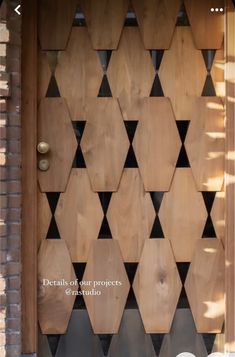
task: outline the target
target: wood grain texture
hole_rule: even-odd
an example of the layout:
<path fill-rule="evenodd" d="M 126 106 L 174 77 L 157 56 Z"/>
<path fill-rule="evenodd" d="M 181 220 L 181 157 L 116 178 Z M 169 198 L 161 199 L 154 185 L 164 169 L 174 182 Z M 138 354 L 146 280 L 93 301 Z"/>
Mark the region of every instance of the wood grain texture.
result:
<path fill-rule="evenodd" d="M 139 121 L 133 142 L 133 147 L 135 152 L 143 182 L 146 191 L 168 191 L 169 189 L 181 146 L 181 142 L 175 122 L 174 115 L 169 98 L 146 98 L 142 100 L 142 104 L 138 116 Z"/>
<path fill-rule="evenodd" d="M 90 281 L 120 281 L 122 285 L 108 286 L 110 287 L 100 286 L 96 286 L 95 290 L 101 291 L 101 295 L 96 296 L 88 295 L 83 295 L 94 333 L 103 334 L 118 333 L 120 323 L 130 286 L 121 255 L 120 249 L 116 240 L 103 239 L 93 242 L 84 274 L 83 280 Z M 82 286 L 82 291 L 87 292 L 92 290 L 92 286 Z"/>
<path fill-rule="evenodd" d="M 193 0 L 185 0 L 185 6 L 189 19 L 193 34 L 195 44 L 198 49 L 220 49 L 222 44 L 224 33 L 224 17 L 223 12 L 216 13 L 209 10 L 212 8 L 224 8 L 224 0 L 205 0 L 201 2 Z"/>
<path fill-rule="evenodd" d="M 67 44 L 68 39 L 71 31 L 73 21 L 75 14 L 77 4 L 77 0 L 68 0 L 70 1 L 62 0 L 41 0 L 39 3 L 39 26 L 38 33 L 41 46 L 42 50 L 64 50 Z"/>
<path fill-rule="evenodd" d="M 41 100 L 38 111 L 38 142 L 44 141 L 50 145 L 50 151 L 45 155 L 38 155 L 38 159 L 48 159 L 50 164 L 49 171 L 38 171 L 38 179 L 40 186 L 42 192 L 61 192 L 65 191 L 69 175 L 71 169 L 77 146 L 77 142 L 72 125 L 65 100 L 61 98 L 45 98 Z"/>
<path fill-rule="evenodd" d="M 222 191 L 216 193 L 212 208 L 210 213 L 215 230 L 216 234 L 216 236 L 222 240 L 223 244 L 225 243 L 225 193 L 226 192 Z"/>
<path fill-rule="evenodd" d="M 212 352 L 222 352 L 220 353 L 224 352 L 225 348 L 225 334 L 223 333 L 221 334 L 217 334 L 215 339 Z"/>
<path fill-rule="evenodd" d="M 151 239 L 146 240 L 134 280 L 133 284 L 133 288 L 141 314 L 146 333 L 164 333 L 169 332 L 182 286 L 174 258 L 169 240 L 165 239 Z"/>
<path fill-rule="evenodd" d="M 154 221 L 156 215 L 151 198 L 149 193 L 145 192 L 142 180 L 138 169 L 132 168 L 128 168 L 123 171 L 122 177 L 118 191 L 112 194 L 107 213 L 107 217 L 113 238 L 118 240 L 124 261 L 127 262 L 139 262 L 140 257 L 143 247 L 144 241 L 150 237 L 151 232 Z"/>
<path fill-rule="evenodd" d="M 43 334 L 63 334 L 66 332 L 75 299 L 75 295 L 68 295 L 64 292 L 68 287 L 65 285 L 47 285 L 43 284 L 43 279 L 47 279 L 51 281 L 55 281 L 59 282 L 63 280 L 68 282 L 77 280 L 70 257 L 65 241 L 61 239 L 50 239 L 42 241 L 38 256 L 38 282 L 39 286 L 38 301 L 38 305 L 39 323 Z M 77 287 L 73 285 L 72 290 L 76 291 Z"/>
<path fill-rule="evenodd" d="M 81 141 L 81 146 L 91 183 L 93 191 L 116 191 L 118 187 L 129 146 L 129 141 L 118 103 L 116 99 L 110 98 L 97 98 L 88 101 L 85 115 L 86 125 Z"/>
<path fill-rule="evenodd" d="M 187 262 L 191 261 L 197 240 L 202 237 L 203 230 L 207 219 L 207 213 L 201 193 L 196 191 L 195 183 L 190 168 L 176 168 L 170 191 L 165 193 L 159 211 L 159 217 L 165 237 L 170 239 L 172 246 L 175 258 L 177 262 Z"/>
<path fill-rule="evenodd" d="M 39 49 L 38 54 L 38 74 L 39 72 L 38 79 L 38 100 L 46 96 L 47 91 L 51 76 L 51 72 L 47 56 L 47 53 L 44 51 L 40 51 Z"/>
<path fill-rule="evenodd" d="M 149 96 L 155 76 L 155 72 L 149 51 L 145 50 L 141 39 L 138 27 L 125 27 L 123 30 L 119 45 L 118 50 L 113 52 L 110 61 L 107 72 L 109 82 L 113 96 L 119 99 L 124 119 L 126 120 L 130 119 L 135 120 L 133 116 L 136 112 L 135 105 L 135 101 L 141 98 Z"/>
<path fill-rule="evenodd" d="M 200 98 L 196 98 L 192 107 L 191 120 L 185 141 L 185 146 L 196 183 L 197 189 L 200 191 L 220 191 L 224 180 L 224 165 L 225 143 L 224 111 L 223 105 L 219 97 L 201 97 Z"/>
<path fill-rule="evenodd" d="M 52 215 L 51 211 L 46 194 L 41 192 L 39 188 L 38 189 L 37 201 L 38 209 L 38 215 L 37 219 L 38 235 L 37 233 L 38 241 L 38 247 L 39 247 L 42 240 L 46 238 L 49 227 L 51 221 Z"/>
<path fill-rule="evenodd" d="M 73 27 L 66 51 L 61 52 L 58 58 L 58 64 L 55 72 L 55 76 L 57 81 L 61 96 L 66 98 L 69 108 L 72 120 L 84 120 L 84 106 L 86 102 L 86 98 L 93 97 L 97 97 L 102 80 L 103 73 L 100 61 L 97 52 L 92 49 L 91 46 L 90 41 L 86 27 Z"/>
<path fill-rule="evenodd" d="M 189 302 L 193 315 L 196 326 L 198 332 L 205 333 L 220 333 L 223 325 L 225 308 L 225 300 L 224 281 L 225 273 L 224 258 L 225 260 L 224 251 L 220 239 L 200 239 L 197 243 L 194 256 L 189 269 L 185 283 L 185 287 Z"/>
<path fill-rule="evenodd" d="M 138 0 L 133 0 L 132 2 L 134 10 L 136 14 L 141 33 L 145 48 L 148 49 L 169 49 L 174 30 L 178 13 L 179 12 L 181 3 L 180 0 L 144 0 L 146 1 Z"/>
<path fill-rule="evenodd" d="M 165 96 L 170 97 L 177 120 L 188 120 L 191 113 L 191 98 L 197 97 L 201 95 L 207 74 L 201 51 L 195 49 L 193 42 L 192 35 L 190 27 L 176 27 L 170 49 L 165 51 L 163 57 L 159 71 L 159 76 L 163 90 Z M 176 79 L 173 82 L 172 78 Z"/>
<path fill-rule="evenodd" d="M 128 0 L 98 0 L 100 1 L 92 0 L 80 0 L 81 8 L 85 16 L 86 21 L 93 48 L 98 50 L 102 50 L 115 49 L 117 48 L 125 18 L 127 13 L 128 7 Z"/>
<path fill-rule="evenodd" d="M 66 240 L 71 257 L 72 262 L 86 262 L 87 260 L 89 251 L 92 241 L 97 240 L 103 217 L 103 213 L 98 194 L 92 191 L 86 169 L 72 169 L 67 187 L 66 192 L 61 194 L 57 206 L 55 213 L 55 217 L 61 237 Z"/>
<path fill-rule="evenodd" d="M 211 75 L 214 85 L 215 91 L 217 96 L 221 97 L 224 102 L 225 96 L 225 51 L 223 45 L 222 48 L 216 51 L 215 57 L 213 63 L 211 71 Z"/>

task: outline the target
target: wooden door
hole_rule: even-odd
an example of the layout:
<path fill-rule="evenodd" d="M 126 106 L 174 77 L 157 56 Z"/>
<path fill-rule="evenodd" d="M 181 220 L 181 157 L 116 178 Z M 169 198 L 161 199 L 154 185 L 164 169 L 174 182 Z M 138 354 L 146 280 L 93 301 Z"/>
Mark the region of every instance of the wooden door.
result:
<path fill-rule="evenodd" d="M 202 8 L 197 0 L 180 1 L 138 0 L 99 0 L 68 0 L 40 1 L 38 12 L 38 75 L 37 140 L 39 145 L 37 157 L 38 205 L 38 306 L 39 356 L 87 357 L 106 356 L 146 357 L 151 356 L 175 357 L 175 352 L 190 352 L 203 357 L 215 350 L 216 342 L 223 333 L 225 304 L 224 293 L 224 226 L 224 158 L 225 154 L 223 49 L 224 3 L 219 0 L 215 1 L 216 13 L 211 11 L 212 1 L 204 1 Z"/>

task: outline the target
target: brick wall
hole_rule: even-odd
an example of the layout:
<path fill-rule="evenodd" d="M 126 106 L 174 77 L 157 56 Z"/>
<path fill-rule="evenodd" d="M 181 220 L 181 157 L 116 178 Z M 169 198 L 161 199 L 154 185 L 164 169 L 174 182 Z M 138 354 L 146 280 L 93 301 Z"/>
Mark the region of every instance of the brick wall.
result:
<path fill-rule="evenodd" d="M 21 135 L 20 120 L 20 65 L 21 27 L 21 16 L 17 15 L 14 9 L 20 2 L 18 1 L 4 0 L 1 6 L 0 13 L 0 126 L 1 131 L 0 158 L 0 193 L 1 191 L 0 204 L 1 213 L 0 222 L 0 333 L 0 357 L 19 357 L 21 353 L 21 336 L 20 332 L 21 324 L 21 308 L 20 275 L 21 268 L 20 259 L 21 221 L 21 176 L 20 139 Z"/>

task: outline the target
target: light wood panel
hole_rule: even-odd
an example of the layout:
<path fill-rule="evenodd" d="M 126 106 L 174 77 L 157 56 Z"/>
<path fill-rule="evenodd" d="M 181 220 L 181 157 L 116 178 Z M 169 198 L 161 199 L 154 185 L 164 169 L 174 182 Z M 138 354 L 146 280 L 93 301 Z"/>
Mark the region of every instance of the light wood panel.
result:
<path fill-rule="evenodd" d="M 63 192 L 66 187 L 68 178 L 76 150 L 77 146 L 77 142 L 72 125 L 65 100 L 61 98 L 43 98 L 40 103 L 38 113 L 38 142 L 47 142 L 50 146 L 50 150 L 48 154 L 38 155 L 38 160 L 43 159 L 48 159 L 50 164 L 48 171 L 42 171 L 38 170 L 38 178 L 41 190 L 44 192 Z"/>
<path fill-rule="evenodd" d="M 37 219 L 38 227 L 38 231 L 37 235 L 38 239 L 38 247 L 39 247 L 42 240 L 46 238 L 49 227 L 51 221 L 52 215 L 51 211 L 46 194 L 41 192 L 39 188 L 38 189 L 37 201 L 38 207 L 38 215 Z"/>
<path fill-rule="evenodd" d="M 98 98 L 88 101 L 85 115 L 86 125 L 81 141 L 81 145 L 92 187 L 93 191 L 116 191 L 118 187 L 129 146 L 129 141 L 117 100 L 112 98 Z"/>
<path fill-rule="evenodd" d="M 203 199 L 202 194 L 196 191 L 195 183 L 190 168 L 177 168 L 174 175 L 170 191 L 164 194 L 159 213 L 159 217 L 165 237 L 170 239 L 172 246 L 175 258 L 177 262 L 184 262 L 191 261 L 197 240 L 201 238 L 207 217 L 207 213 Z"/>
<path fill-rule="evenodd" d="M 71 31 L 73 21 L 75 14 L 77 4 L 77 0 L 68 0 L 70 1 L 62 0 L 40 0 L 39 5 L 39 37 L 41 46 L 43 50 L 64 50 L 67 44 L 68 39 Z"/>
<path fill-rule="evenodd" d="M 224 34 L 224 17 L 223 12 L 217 12 L 219 13 L 209 11 L 212 8 L 224 8 L 224 0 L 205 0 L 201 1 L 189 0 L 184 1 L 185 6 L 192 30 L 195 44 L 198 49 L 217 49 L 221 48 L 222 43 Z"/>
<path fill-rule="evenodd" d="M 170 49 L 165 51 L 163 57 L 159 71 L 159 76 L 163 90 L 165 96 L 170 97 L 177 120 L 189 120 L 192 108 L 191 107 L 191 97 L 196 97 L 201 96 L 207 73 L 201 51 L 195 49 L 193 41 L 190 27 L 176 27 Z"/>
<path fill-rule="evenodd" d="M 121 282 L 121 285 L 110 286 L 106 288 L 105 286 L 96 286 L 95 290 L 99 290 L 102 295 L 91 296 L 93 295 L 84 295 L 84 298 L 92 326 L 94 333 L 103 334 L 118 333 L 120 323 L 130 286 L 121 255 L 120 249 L 117 241 L 108 239 L 94 241 L 93 242 L 84 274 L 83 280 L 88 281 L 117 281 Z M 82 286 L 82 291 L 87 292 L 92 290 L 92 286 Z"/>
<path fill-rule="evenodd" d="M 180 9 L 181 1 L 179 0 L 144 0 L 146 1 L 138 0 L 133 0 L 132 2 L 134 10 L 136 14 L 142 37 L 144 44 L 146 49 L 169 49 L 174 30 L 178 13 Z"/>
<path fill-rule="evenodd" d="M 185 287 L 189 302 L 193 315 L 196 326 L 198 332 L 205 333 L 220 333 L 223 326 L 225 305 L 224 278 L 225 271 L 224 264 L 224 252 L 220 239 L 200 239 L 197 243 L 194 256 L 189 269 L 185 283 Z"/>
<path fill-rule="evenodd" d="M 213 348 L 212 352 L 222 352 L 220 353 L 224 352 L 225 342 L 225 337 L 224 333 L 220 334 L 217 334 L 215 339 Z"/>
<path fill-rule="evenodd" d="M 168 191 L 170 186 L 181 146 L 181 142 L 175 122 L 174 115 L 169 98 L 146 98 L 142 100 L 142 104 L 138 116 L 139 121 L 133 142 L 133 146 L 136 156 L 146 191 Z"/>
<path fill-rule="evenodd" d="M 221 49 L 216 51 L 215 57 L 213 63 L 211 71 L 211 75 L 214 85 L 215 91 L 217 96 L 221 97 L 224 102 L 225 92 L 225 53 L 223 45 Z"/>
<path fill-rule="evenodd" d="M 92 50 L 88 33 L 86 27 L 73 27 L 66 51 L 61 52 L 58 58 L 58 64 L 55 73 L 55 75 L 61 96 L 66 98 L 69 108 L 72 120 L 84 120 L 84 107 L 87 97 L 97 97 L 102 80 L 103 72 L 97 51 Z"/>
<path fill-rule="evenodd" d="M 135 105 L 135 101 L 143 97 L 148 97 L 150 94 L 155 75 L 155 72 L 149 51 L 145 50 L 141 39 L 138 27 L 124 27 L 118 49 L 119 50 L 113 52 L 110 61 L 107 72 L 109 82 L 113 96 L 119 98 L 120 103 L 124 119 L 126 120 L 130 119 L 135 120 L 133 116 L 136 112 Z"/>
<path fill-rule="evenodd" d="M 38 100 L 46 96 L 47 91 L 51 76 L 51 72 L 46 52 L 38 50 L 38 71 L 40 75 L 38 77 Z"/>
<path fill-rule="evenodd" d="M 224 113 L 224 109 L 220 98 L 214 97 L 199 97 L 201 98 L 196 98 L 192 107 L 191 120 L 185 142 L 185 146 L 196 183 L 198 191 L 219 191 L 221 190 L 224 178 L 224 164 L 225 142 Z"/>
<path fill-rule="evenodd" d="M 91 39 L 93 48 L 99 50 L 106 49 L 104 50 L 113 49 L 117 49 L 118 44 L 125 18 L 127 14 L 128 6 L 128 0 L 98 0 L 100 1 L 92 0 L 80 0 L 81 6 L 82 11 L 84 12 L 86 21 Z"/>
<path fill-rule="evenodd" d="M 55 217 L 61 237 L 66 240 L 71 257 L 73 262 L 86 262 L 87 260 L 90 247 L 93 240 L 97 239 L 103 218 L 103 213 L 98 194 L 92 191 L 86 169 L 72 169 L 67 187 L 66 192 L 61 194 L 57 206 L 55 213 Z"/>
<path fill-rule="evenodd" d="M 138 262 L 143 248 L 144 241 L 150 237 L 151 232 L 154 221 L 156 215 L 150 195 L 150 194 L 144 191 L 144 187 L 138 169 L 132 168 L 128 168 L 123 171 L 122 177 L 118 191 L 112 195 L 107 213 L 107 217 L 113 238 L 118 240 L 121 250 L 123 258 L 125 262 Z"/>
<path fill-rule="evenodd" d="M 38 281 L 39 285 L 38 300 L 38 305 L 39 323 L 43 334 L 63 334 L 66 332 L 75 299 L 75 295 L 67 295 L 66 290 L 68 287 L 75 291 L 78 289 L 77 286 L 70 286 L 70 282 L 74 282 L 76 278 L 67 247 L 64 240 L 50 239 L 47 240 L 43 240 L 41 244 L 38 256 Z M 47 285 L 43 284 L 43 279 L 47 279 L 51 281 L 55 281 L 56 285 Z M 62 285 L 63 281 L 67 282 L 69 286 Z"/>
<path fill-rule="evenodd" d="M 169 332 L 182 286 L 174 258 L 169 240 L 165 239 L 151 239 L 146 240 L 134 280 L 133 287 L 146 333 L 164 333 Z"/>
<path fill-rule="evenodd" d="M 211 216 L 214 227 L 215 228 L 216 236 L 222 240 L 223 244 L 225 243 L 225 193 L 226 192 L 222 191 L 216 193 L 215 197 L 211 211 Z"/>

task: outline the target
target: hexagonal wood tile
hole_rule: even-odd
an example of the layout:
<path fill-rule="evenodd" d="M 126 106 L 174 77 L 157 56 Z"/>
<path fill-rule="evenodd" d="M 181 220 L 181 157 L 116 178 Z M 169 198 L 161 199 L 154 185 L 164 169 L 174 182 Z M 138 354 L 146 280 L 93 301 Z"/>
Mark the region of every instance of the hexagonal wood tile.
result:
<path fill-rule="evenodd" d="M 120 281 L 122 285 L 108 286 L 110 287 L 100 286 L 96 286 L 95 290 L 101 291 L 101 295 L 91 296 L 93 295 L 86 295 L 86 292 L 92 291 L 92 286 L 82 286 L 82 290 L 85 294 L 84 298 L 93 329 L 94 333 L 103 334 L 109 334 L 118 332 L 121 319 L 130 287 L 129 281 L 125 270 L 121 255 L 120 249 L 116 240 L 100 240 L 94 241 L 91 247 L 87 264 L 85 270 L 83 278 L 84 281 Z"/>
<path fill-rule="evenodd" d="M 38 243 L 38 247 L 39 247 L 42 240 L 46 238 L 47 234 L 50 224 L 52 216 L 51 210 L 48 201 L 46 194 L 41 192 L 39 188 L 38 189 L 37 202 L 38 212 L 38 216 L 37 220 L 38 224 L 37 227 Z"/>
<path fill-rule="evenodd" d="M 185 283 L 185 287 L 189 302 L 193 315 L 196 326 L 198 332 L 205 333 L 220 333 L 221 331 L 224 319 L 225 303 L 224 278 L 225 270 L 225 260 L 224 251 L 220 239 L 200 239 L 197 243 L 194 256 L 189 269 Z"/>
<path fill-rule="evenodd" d="M 144 44 L 146 49 L 169 49 L 174 30 L 178 13 L 180 8 L 181 3 L 180 0 L 144 0 L 146 1 L 138 0 L 132 0 L 133 7 L 136 14 L 142 37 Z M 156 23 L 158 28 L 156 29 Z"/>
<path fill-rule="evenodd" d="M 221 49 L 216 51 L 215 57 L 213 63 L 211 71 L 211 76 L 214 84 L 216 95 L 217 96 L 221 97 L 224 102 L 225 92 L 225 61 L 224 48 L 223 45 Z"/>
<path fill-rule="evenodd" d="M 44 192 L 62 192 L 65 190 L 77 146 L 77 141 L 74 132 L 65 100 L 62 98 L 43 98 L 40 103 L 38 111 L 38 142 L 47 142 L 50 146 L 50 150 L 48 154 L 38 155 L 38 160 L 43 159 L 49 159 L 50 168 L 46 171 L 42 171 L 38 170 L 38 178 L 41 190 Z"/>
<path fill-rule="evenodd" d="M 224 166 L 225 144 L 225 134 L 224 111 L 223 105 L 219 97 L 201 97 L 199 98 L 195 98 L 191 115 L 191 120 L 185 141 L 185 146 L 191 166 L 198 190 L 201 191 L 220 191 L 224 180 Z"/>
<path fill-rule="evenodd" d="M 170 97 L 177 120 L 188 120 L 191 113 L 191 107 L 190 98 L 201 96 L 207 73 L 201 51 L 195 49 L 193 42 L 192 35 L 190 27 L 176 27 L 170 49 L 165 51 L 164 53 L 159 71 L 159 76 L 163 90 L 165 96 Z M 178 79 L 172 82 L 172 78 L 176 78 Z"/>
<path fill-rule="evenodd" d="M 151 239 L 146 240 L 134 280 L 133 287 L 145 329 L 146 333 L 164 333 L 169 332 L 182 286 L 172 251 L 170 243 L 168 239 Z"/>
<path fill-rule="evenodd" d="M 38 305 L 39 323 L 43 334 L 64 334 L 66 331 L 72 310 L 75 298 L 73 295 L 66 295 L 67 286 L 63 285 L 43 285 L 43 279 L 47 279 L 50 281 L 62 282 L 63 280 L 68 282 L 76 280 L 76 276 L 73 268 L 68 250 L 64 240 L 50 239 L 52 240 L 43 240 L 41 244 L 38 256 L 38 280 L 39 284 L 38 301 Z M 78 290 L 75 286 L 71 290 Z"/>
<path fill-rule="evenodd" d="M 154 67 L 149 52 L 145 50 L 143 45 L 138 27 L 125 27 L 123 30 L 117 51 L 113 51 L 108 67 L 107 74 L 112 93 L 114 97 L 119 98 L 119 100 L 124 118 L 126 120 L 130 119 L 135 120 L 136 110 L 135 105 L 139 98 L 148 97 L 150 94 L 155 75 Z"/>
<path fill-rule="evenodd" d="M 218 238 L 222 239 L 223 245 L 225 242 L 225 193 L 226 192 L 222 191 L 216 193 L 210 215 L 215 229 L 216 235 Z"/>
<path fill-rule="evenodd" d="M 58 59 L 58 64 L 55 72 L 55 76 L 57 81 L 61 96 L 66 98 L 69 108 L 72 120 L 84 120 L 84 106 L 86 102 L 86 98 L 93 97 L 97 97 L 103 76 L 103 72 L 99 58 L 98 53 L 92 49 L 86 27 L 73 27 L 66 51 L 61 52 Z"/>
<path fill-rule="evenodd" d="M 197 192 L 192 173 L 190 168 L 176 168 L 171 187 L 169 192 L 166 192 L 163 197 L 159 212 L 159 217 L 165 237 L 170 239 L 172 246 L 175 258 L 177 262 L 184 262 L 191 261 L 197 240 L 201 238 L 207 217 L 207 213 L 201 192 Z"/>
<path fill-rule="evenodd" d="M 150 194 L 144 191 L 144 187 L 140 175 L 139 170 L 134 168 L 125 168 L 123 173 L 119 188 L 117 192 L 112 194 L 111 200 L 108 208 L 107 217 L 113 238 L 118 240 L 121 250 L 123 258 L 125 262 L 137 262 L 139 261 L 143 246 L 145 240 L 150 237 L 151 232 L 154 221 L 156 215 L 150 195 Z"/>
<path fill-rule="evenodd" d="M 181 145 L 180 139 L 175 121 L 174 115 L 169 98 L 144 98 L 138 116 L 139 121 L 133 141 L 133 146 L 136 156 L 146 191 L 168 191 L 175 168 Z"/>
<path fill-rule="evenodd" d="M 127 13 L 128 7 L 128 0 L 98 0 L 100 1 L 92 0 L 81 0 L 81 8 L 84 13 L 90 37 L 91 37 L 92 45 L 94 49 L 101 50 L 115 49 L 117 48 L 125 18 Z"/>
<path fill-rule="evenodd" d="M 61 237 L 66 240 L 71 257 L 73 262 L 86 262 L 87 260 L 90 247 L 93 240 L 97 239 L 102 222 L 103 217 L 103 213 L 98 194 L 92 191 L 86 169 L 72 169 L 66 192 L 61 194 L 56 208 L 55 217 Z"/>
<path fill-rule="evenodd" d="M 91 183 L 93 191 L 116 191 L 118 187 L 129 146 L 129 141 L 118 103 L 116 99 L 110 98 L 97 98 L 88 101 L 85 117 L 86 123 L 85 129 L 81 141 L 81 146 Z"/>
<path fill-rule="evenodd" d="M 64 50 L 67 44 L 68 39 L 71 31 L 73 20 L 75 16 L 77 1 L 75 0 L 66 1 L 62 0 L 41 0 L 39 3 L 39 38 L 41 46 L 43 50 Z"/>
<path fill-rule="evenodd" d="M 223 0 L 214 0 L 213 2 L 210 0 L 205 0 L 202 2 L 191 0 L 185 0 L 184 2 L 186 10 L 192 30 L 195 44 L 198 49 L 217 49 L 221 48 L 222 43 L 224 34 L 224 17 L 223 12 L 214 13 L 210 11 L 211 7 L 216 8 L 224 8 L 225 5 Z"/>

